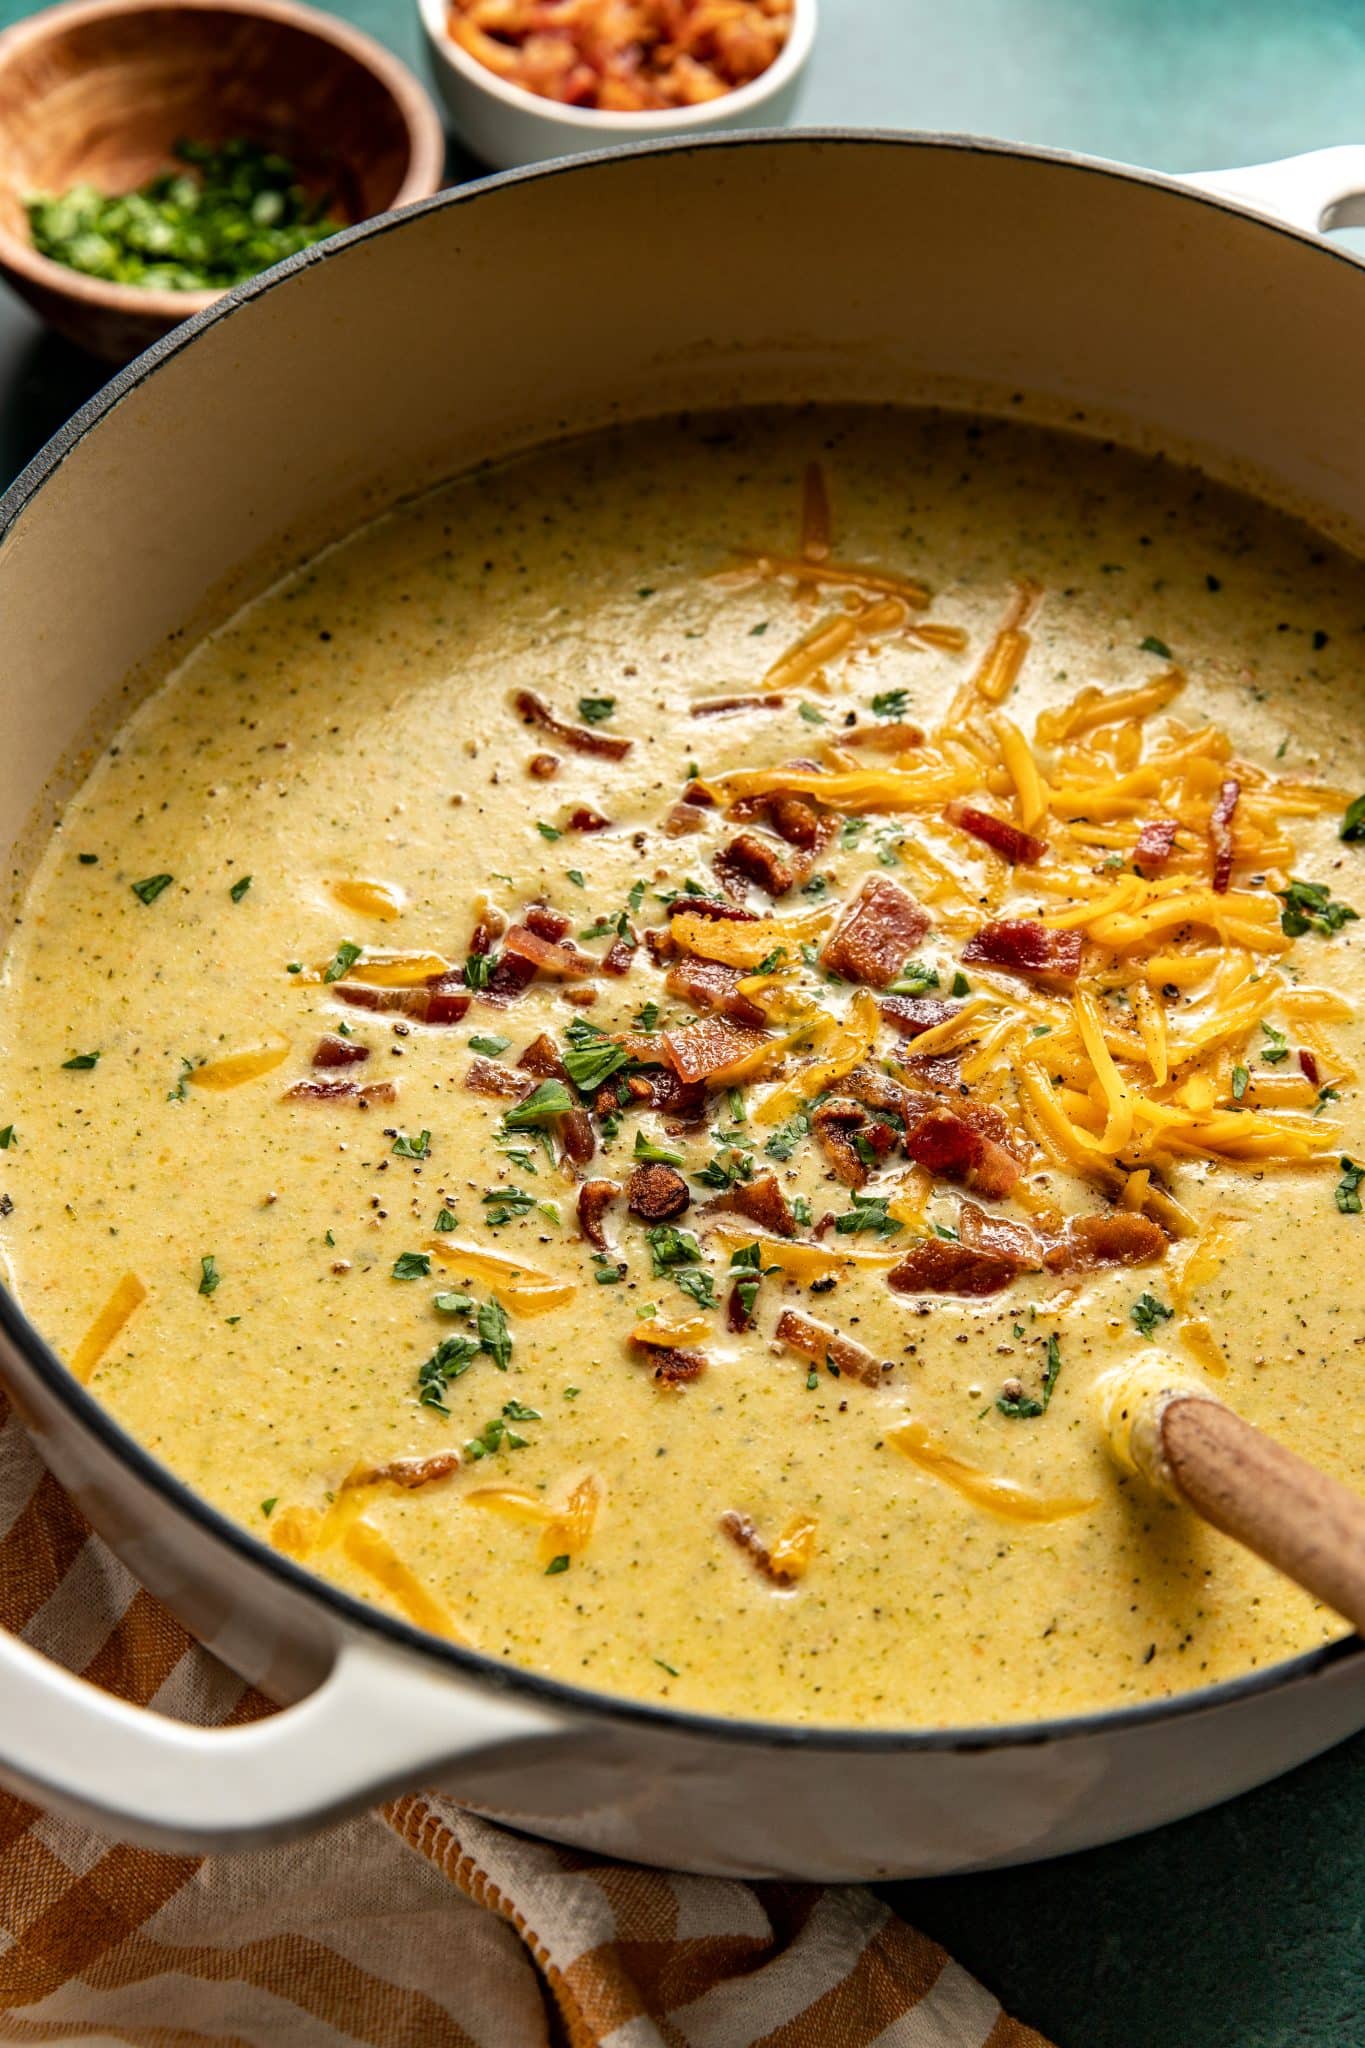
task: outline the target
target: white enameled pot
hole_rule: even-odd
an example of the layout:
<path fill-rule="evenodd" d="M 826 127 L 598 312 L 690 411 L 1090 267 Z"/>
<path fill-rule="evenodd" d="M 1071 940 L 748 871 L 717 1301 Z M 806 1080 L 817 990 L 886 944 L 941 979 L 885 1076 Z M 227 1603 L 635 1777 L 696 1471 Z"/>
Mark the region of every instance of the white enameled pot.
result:
<path fill-rule="evenodd" d="M 61 433 L 0 503 L 0 834 L 21 874 L 83 748 L 109 732 L 130 672 L 156 673 L 171 637 L 207 625 L 271 573 L 393 497 L 484 459 L 606 420 L 690 405 L 768 398 L 938 399 L 1106 424 L 1251 482 L 1347 535 L 1365 532 L 1365 416 L 1357 400 L 1365 267 L 1312 234 L 1365 193 L 1365 150 L 1345 149 L 1190 184 L 1004 145 L 954 139 L 791 134 L 714 140 L 586 159 L 465 188 L 337 237 L 224 300 L 134 363 Z M 702 1871 L 848 1879 L 964 1870 L 1074 1850 L 1187 1814 L 1265 1780 L 1365 1725 L 1365 1652 L 1355 1639 L 1163 1704 L 1012 1729 L 847 1733 L 739 1723 L 627 1704 L 508 1668 L 392 1621 L 310 1576 L 215 1513 L 128 1439 L 64 1370 L 13 1300 L 0 1294 L 0 1373 L 47 1461 L 130 1568 L 228 1664 L 290 1707 L 252 1727 L 200 1731 L 127 1707 L 0 1637 L 0 1781 L 136 1839 L 208 1851 L 295 1833 L 400 1788 L 432 1784 L 507 1824 L 628 1858 Z"/>

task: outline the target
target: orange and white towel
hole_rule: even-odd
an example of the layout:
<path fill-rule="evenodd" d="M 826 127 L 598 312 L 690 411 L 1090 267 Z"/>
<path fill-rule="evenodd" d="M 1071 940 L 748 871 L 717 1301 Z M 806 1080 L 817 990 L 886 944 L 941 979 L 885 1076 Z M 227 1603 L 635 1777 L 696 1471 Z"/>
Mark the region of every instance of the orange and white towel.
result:
<path fill-rule="evenodd" d="M 0 2042 L 134 2043 L 146 2048 L 684 2048 L 1049 2048 L 945 1954 L 862 1888 L 731 1881 L 661 1873 L 527 1840 L 463 1813 L 437 1795 L 415 1795 L 290 1847 L 206 1860 L 128 1848 L 0 1793 Z M 270 1709 L 191 1641 L 89 1530 L 0 1400 L 0 1624 L 124 1697 L 203 1724 L 249 1719 Z"/>

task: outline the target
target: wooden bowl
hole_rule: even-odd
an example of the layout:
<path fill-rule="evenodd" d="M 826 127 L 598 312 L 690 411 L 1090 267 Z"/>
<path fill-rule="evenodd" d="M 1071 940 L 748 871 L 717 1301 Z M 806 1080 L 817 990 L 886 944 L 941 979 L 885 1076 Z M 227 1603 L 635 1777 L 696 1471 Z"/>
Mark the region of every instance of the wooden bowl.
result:
<path fill-rule="evenodd" d="M 168 165 L 179 137 L 216 144 L 241 136 L 277 150 L 295 164 L 306 187 L 331 194 L 349 224 L 429 195 L 441 184 L 445 140 L 434 107 L 412 74 L 378 44 L 340 21 L 288 0 L 69 0 L 0 33 L 0 271 L 52 326 L 79 345 L 110 361 L 124 361 L 221 294 L 147 289 L 92 279 L 40 255 L 31 243 L 25 198 L 88 181 L 111 193 L 132 189 Z"/>

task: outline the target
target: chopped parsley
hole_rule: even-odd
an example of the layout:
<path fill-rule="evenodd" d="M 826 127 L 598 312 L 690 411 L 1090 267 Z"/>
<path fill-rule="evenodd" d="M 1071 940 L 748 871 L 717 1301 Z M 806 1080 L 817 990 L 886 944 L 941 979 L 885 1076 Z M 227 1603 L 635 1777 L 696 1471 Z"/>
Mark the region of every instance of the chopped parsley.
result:
<path fill-rule="evenodd" d="M 364 948 L 348 940 L 339 944 L 333 957 L 324 972 L 323 982 L 330 985 L 343 978 L 361 957 Z"/>
<path fill-rule="evenodd" d="M 1033 1419 L 1045 1413 L 1050 1402 L 1060 1371 L 1061 1362 L 1058 1338 L 1055 1333 L 1047 1338 L 1046 1359 L 1039 1397 L 1001 1393 L 994 1404 L 1000 1413 L 1010 1419 Z"/>
<path fill-rule="evenodd" d="M 510 1362 L 512 1343 L 504 1310 L 496 1300 L 491 1299 L 478 1307 L 476 1324 L 482 1349 L 489 1355 L 499 1370 L 507 1370 Z"/>
<path fill-rule="evenodd" d="M 0 1150 L 7 1150 L 15 1143 L 15 1126 L 11 1123 L 0 1129 Z"/>
<path fill-rule="evenodd" d="M 785 963 L 787 956 L 787 948 L 779 944 L 769 952 L 753 971 L 757 974 L 769 974 L 774 972 Z"/>
<path fill-rule="evenodd" d="M 430 1254 L 423 1252 L 403 1252 L 397 1258 L 392 1269 L 392 1277 L 397 1280 L 407 1281 L 429 1277 L 431 1264 Z"/>
<path fill-rule="evenodd" d="M 219 1285 L 222 1277 L 217 1269 L 215 1254 L 202 1255 L 200 1262 L 201 1274 L 197 1290 L 200 1295 L 211 1296 Z"/>
<path fill-rule="evenodd" d="M 702 1168 L 690 1177 L 699 1185 L 724 1191 L 752 1179 L 754 1164 L 748 1153 L 733 1144 L 725 1146 Z"/>
<path fill-rule="evenodd" d="M 770 621 L 762 620 L 748 629 L 749 637 L 759 637 L 766 633 Z"/>
<path fill-rule="evenodd" d="M 173 882 L 174 876 L 166 871 L 148 877 L 131 885 L 132 891 L 144 905 L 151 905 Z"/>
<path fill-rule="evenodd" d="M 578 699 L 578 711 L 583 720 L 591 725 L 607 721 L 613 716 L 617 701 L 615 697 L 609 696 L 605 697 L 585 696 Z"/>
<path fill-rule="evenodd" d="M 908 690 L 902 688 L 897 688 L 875 694 L 871 701 L 871 708 L 875 716 L 882 717 L 901 718 L 906 712 L 909 702 Z"/>
<path fill-rule="evenodd" d="M 471 954 L 466 957 L 463 973 L 466 986 L 477 991 L 486 988 L 489 984 L 498 957 L 490 952 L 481 954 Z"/>
<path fill-rule="evenodd" d="M 546 841 L 551 842 L 559 840 L 563 835 L 560 829 L 545 821 L 537 821 L 536 829 Z"/>
<path fill-rule="evenodd" d="M 1175 1311 L 1149 1292 L 1144 1292 L 1131 1307 L 1130 1316 L 1139 1333 L 1145 1337 L 1151 1337 L 1160 1323 L 1172 1318 Z"/>
<path fill-rule="evenodd" d="M 98 1050 L 94 1052 L 74 1055 L 62 1064 L 63 1070 L 78 1071 L 87 1071 L 95 1068 L 102 1055 Z"/>
<path fill-rule="evenodd" d="M 519 1187 L 490 1189 L 481 1197 L 486 1213 L 486 1220 L 492 1228 L 500 1227 L 513 1218 L 523 1216 L 536 1205 L 536 1198 Z"/>
<path fill-rule="evenodd" d="M 843 820 L 840 829 L 840 845 L 845 851 L 856 847 L 863 832 L 866 828 L 867 820 L 859 816 L 849 816 Z"/>
<path fill-rule="evenodd" d="M 651 1226 L 645 1234 L 651 1254 L 654 1277 L 667 1276 L 673 1267 L 699 1264 L 702 1250 L 697 1239 L 693 1234 L 668 1223 Z"/>
<path fill-rule="evenodd" d="M 444 1291 L 434 1296 L 432 1305 L 439 1313 L 464 1317 L 472 1314 L 476 1305 L 473 1297 L 457 1291 Z"/>
<path fill-rule="evenodd" d="M 260 1502 L 260 1510 L 263 1516 L 267 1518 L 271 1515 L 278 1501 L 278 1496 L 273 1496 Z"/>
<path fill-rule="evenodd" d="M 1281 917 L 1281 927 L 1286 936 L 1297 937 L 1311 930 L 1323 936 L 1332 936 L 1349 922 L 1358 920 L 1359 914 L 1347 905 L 1333 901 L 1327 885 L 1291 880 L 1287 889 L 1277 892 L 1284 905 Z"/>
<path fill-rule="evenodd" d="M 971 986 L 968 979 L 962 971 L 958 970 L 954 975 L 950 988 L 950 996 L 957 998 L 968 996 L 971 992 Z"/>
<path fill-rule="evenodd" d="M 1337 1209 L 1343 1214 L 1357 1214 L 1362 1212 L 1362 1201 L 1359 1191 L 1360 1183 L 1365 1177 L 1365 1167 L 1354 1163 L 1347 1155 L 1340 1158 L 1343 1177 L 1334 1190 Z"/>
<path fill-rule="evenodd" d="M 827 721 L 825 715 L 819 711 L 815 705 L 807 701 L 802 701 L 798 707 L 799 716 L 807 723 L 813 725 L 824 725 Z"/>
<path fill-rule="evenodd" d="M 643 1131 L 637 1131 L 632 1156 L 643 1161 L 663 1164 L 676 1167 L 681 1164 L 684 1156 L 682 1152 L 647 1138 Z"/>
<path fill-rule="evenodd" d="M 567 1571 L 570 1567 L 570 1555 L 562 1553 L 551 1559 L 545 1570 L 547 1576 L 557 1575 Z"/>
<path fill-rule="evenodd" d="M 253 878 L 250 874 L 240 878 L 231 885 L 229 892 L 231 900 L 235 903 L 239 903 L 243 898 L 251 886 Z"/>
<path fill-rule="evenodd" d="M 640 1030 L 648 1032 L 654 1030 L 658 1022 L 660 1011 L 659 1003 L 651 1000 L 637 1013 L 633 1021 Z"/>
<path fill-rule="evenodd" d="M 497 1057 L 509 1047 L 511 1040 L 500 1034 L 473 1034 L 469 1041 L 470 1048 L 477 1053 L 490 1057 Z"/>
<path fill-rule="evenodd" d="M 509 1130 L 529 1129 L 542 1126 L 575 1109 L 575 1104 L 564 1083 L 551 1077 L 540 1082 L 525 1100 L 505 1114 L 504 1125 Z"/>
<path fill-rule="evenodd" d="M 1261 1024 L 1261 1030 L 1268 1043 L 1262 1048 L 1260 1056 L 1264 1063 L 1275 1065 L 1282 1062 L 1288 1058 L 1289 1050 L 1285 1034 L 1264 1020 Z"/>
<path fill-rule="evenodd" d="M 563 1053 L 564 1065 L 575 1086 L 583 1093 L 591 1093 L 629 1063 L 624 1049 L 599 1035 L 589 1042 L 573 1044 Z"/>
<path fill-rule="evenodd" d="M 429 1157 L 431 1132 L 424 1128 L 416 1138 L 401 1132 L 396 1137 L 392 1147 L 392 1155 L 415 1160 L 423 1160 Z"/>
<path fill-rule="evenodd" d="M 767 1156 L 782 1163 L 790 1159 L 798 1144 L 808 1135 L 811 1128 L 812 1117 L 810 1110 L 799 1110 L 777 1128 L 764 1147 Z"/>
<path fill-rule="evenodd" d="M 1244 1098 L 1249 1082 L 1249 1071 L 1245 1065 L 1238 1064 L 1233 1067 L 1231 1077 L 1231 1090 L 1234 1101 L 1240 1101 Z"/>
<path fill-rule="evenodd" d="M 457 1227 L 457 1218 L 448 1207 L 443 1205 L 438 1212 L 434 1226 L 437 1233 L 446 1234 L 454 1231 Z"/>
<path fill-rule="evenodd" d="M 1139 650 L 1156 656 L 1165 660 L 1172 659 L 1171 650 L 1165 642 L 1156 636 L 1148 634 L 1139 644 Z"/>
<path fill-rule="evenodd" d="M 98 863 L 99 857 L 96 853 L 83 852 L 78 854 L 77 858 L 79 863 L 83 865 L 93 865 Z"/>
<path fill-rule="evenodd" d="M 912 995 L 918 995 L 941 986 L 938 971 L 921 961 L 913 960 L 906 964 L 899 975 L 890 985 L 889 992 Z"/>
<path fill-rule="evenodd" d="M 888 1213 L 889 1197 L 870 1197 L 859 1193 L 849 1211 L 835 1218 L 835 1229 L 840 1234 L 849 1235 L 870 1231 L 882 1237 L 899 1233 L 904 1225 Z"/>
<path fill-rule="evenodd" d="M 1365 794 L 1350 802 L 1342 820 L 1339 835 L 1343 841 L 1354 842 L 1365 840 Z"/>
<path fill-rule="evenodd" d="M 586 888 L 586 879 L 582 871 L 575 868 L 566 871 L 567 879 L 576 886 L 580 888 Z"/>

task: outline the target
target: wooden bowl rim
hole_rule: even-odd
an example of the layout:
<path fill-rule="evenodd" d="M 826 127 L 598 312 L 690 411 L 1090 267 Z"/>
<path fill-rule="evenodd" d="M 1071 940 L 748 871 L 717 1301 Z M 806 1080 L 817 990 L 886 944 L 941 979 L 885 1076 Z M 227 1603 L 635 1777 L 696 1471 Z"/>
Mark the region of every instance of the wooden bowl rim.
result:
<path fill-rule="evenodd" d="M 387 212 L 431 196 L 441 188 L 445 158 L 445 134 L 433 103 L 407 65 L 370 36 L 346 22 L 294 0 L 65 0 L 0 32 L 0 73 L 23 51 L 88 22 L 121 16 L 203 13 L 230 13 L 292 27 L 344 52 L 369 72 L 387 93 L 399 112 L 409 143 L 408 168 Z M 35 286 L 98 310 L 175 324 L 213 304 L 227 290 L 179 291 L 110 282 L 91 277 L 49 258 L 0 223 L 0 265 L 29 279 Z"/>

